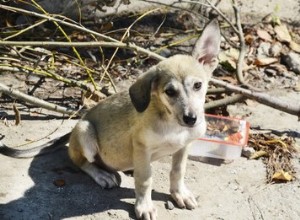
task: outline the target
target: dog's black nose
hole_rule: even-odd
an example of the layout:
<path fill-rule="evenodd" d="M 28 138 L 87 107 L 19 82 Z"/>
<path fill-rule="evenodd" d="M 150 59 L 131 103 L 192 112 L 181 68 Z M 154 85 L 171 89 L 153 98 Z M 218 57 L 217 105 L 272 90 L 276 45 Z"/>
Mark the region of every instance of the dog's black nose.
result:
<path fill-rule="evenodd" d="M 192 114 L 187 114 L 189 115 L 183 115 L 183 119 L 184 123 L 185 123 L 190 126 L 194 125 L 195 124 L 197 120 L 197 116 Z"/>

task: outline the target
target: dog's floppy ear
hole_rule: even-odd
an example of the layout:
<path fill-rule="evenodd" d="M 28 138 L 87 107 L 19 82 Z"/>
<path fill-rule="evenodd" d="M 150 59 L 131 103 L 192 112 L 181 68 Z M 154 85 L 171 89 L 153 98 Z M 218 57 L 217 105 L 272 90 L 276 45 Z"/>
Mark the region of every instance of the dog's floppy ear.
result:
<path fill-rule="evenodd" d="M 129 94 L 132 102 L 134 106 L 138 112 L 142 112 L 146 110 L 150 102 L 151 96 L 152 85 L 155 80 L 156 80 L 157 76 L 157 68 L 153 67 L 136 81 L 129 89 Z"/>
<path fill-rule="evenodd" d="M 220 45 L 221 37 L 219 25 L 217 19 L 214 19 L 205 27 L 200 37 L 197 41 L 193 50 L 192 55 L 197 60 L 204 65 L 207 65 L 211 70 L 212 71 L 216 68 L 218 64 L 218 60 L 217 57 L 220 49 Z"/>

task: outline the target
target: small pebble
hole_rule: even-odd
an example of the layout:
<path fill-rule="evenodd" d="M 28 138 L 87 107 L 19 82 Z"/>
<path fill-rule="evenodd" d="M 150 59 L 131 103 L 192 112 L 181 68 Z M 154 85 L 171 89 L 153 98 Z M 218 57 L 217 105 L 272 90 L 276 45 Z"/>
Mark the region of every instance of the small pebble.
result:
<path fill-rule="evenodd" d="M 285 64 L 287 68 L 297 74 L 300 74 L 300 55 L 294 52 L 289 52 L 288 54 L 282 57 L 282 61 L 284 65 Z"/>
<path fill-rule="evenodd" d="M 173 202 L 169 201 L 167 201 L 166 204 L 166 208 L 169 210 L 173 210 L 175 208 Z"/>
<path fill-rule="evenodd" d="M 242 151 L 242 155 L 247 158 L 251 158 L 249 157 L 255 152 L 254 148 L 250 147 L 244 147 Z"/>

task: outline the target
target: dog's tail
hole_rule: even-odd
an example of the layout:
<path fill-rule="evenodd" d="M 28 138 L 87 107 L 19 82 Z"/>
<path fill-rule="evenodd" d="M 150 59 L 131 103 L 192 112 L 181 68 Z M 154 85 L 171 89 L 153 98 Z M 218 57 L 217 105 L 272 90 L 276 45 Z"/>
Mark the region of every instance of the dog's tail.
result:
<path fill-rule="evenodd" d="M 54 139 L 42 145 L 33 148 L 21 150 L 8 147 L 0 141 L 0 154 L 2 154 L 10 157 L 19 158 L 29 158 L 46 154 L 53 152 L 68 143 L 71 132 L 59 137 Z"/>

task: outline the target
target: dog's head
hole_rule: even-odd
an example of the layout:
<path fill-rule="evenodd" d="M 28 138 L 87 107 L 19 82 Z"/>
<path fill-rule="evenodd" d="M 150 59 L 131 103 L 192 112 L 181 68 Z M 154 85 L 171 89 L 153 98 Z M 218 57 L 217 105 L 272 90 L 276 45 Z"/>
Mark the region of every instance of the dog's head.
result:
<path fill-rule="evenodd" d="M 153 67 L 143 75 L 130 87 L 129 92 L 132 103 L 138 112 L 144 112 L 147 108 L 151 108 L 159 113 L 162 118 L 170 118 L 174 119 L 182 126 L 194 127 L 204 116 L 204 109 L 205 95 L 207 90 L 209 78 L 218 64 L 217 56 L 219 52 L 220 44 L 220 32 L 217 20 L 214 20 L 207 25 L 198 41 L 197 41 L 193 51 L 192 56 L 186 55 L 176 55 L 165 60 Z"/>

